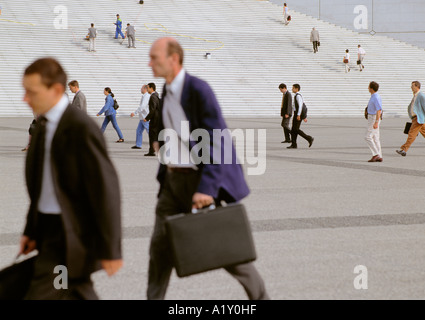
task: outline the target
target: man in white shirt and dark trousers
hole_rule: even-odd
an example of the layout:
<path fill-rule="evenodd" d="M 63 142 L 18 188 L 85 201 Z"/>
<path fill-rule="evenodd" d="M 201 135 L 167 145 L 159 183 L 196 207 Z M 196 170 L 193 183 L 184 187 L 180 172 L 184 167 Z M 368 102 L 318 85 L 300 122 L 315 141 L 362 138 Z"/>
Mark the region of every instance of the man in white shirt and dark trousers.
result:
<path fill-rule="evenodd" d="M 300 84 L 294 84 L 291 91 L 295 94 L 294 98 L 294 102 L 295 108 L 293 122 L 292 124 L 291 137 L 292 144 L 286 148 L 291 149 L 297 149 L 297 139 L 298 135 L 299 135 L 308 141 L 310 148 L 314 140 L 313 137 L 306 134 L 300 130 L 300 126 L 302 121 L 307 122 L 307 113 L 306 106 L 304 109 L 304 101 L 302 95 L 299 93 L 300 89 Z"/>
<path fill-rule="evenodd" d="M 142 96 L 139 107 L 137 108 L 135 112 L 129 116 L 133 117 L 137 114 L 139 115 L 139 119 L 140 119 L 136 132 L 136 145 L 131 147 L 133 149 L 141 149 L 142 145 L 143 137 L 143 132 L 146 128 L 146 131 L 149 135 L 149 123 L 148 121 L 144 121 L 149 112 L 149 107 L 148 102 L 149 104 L 150 95 L 147 89 L 147 85 L 143 84 L 142 88 L 141 89 Z"/>

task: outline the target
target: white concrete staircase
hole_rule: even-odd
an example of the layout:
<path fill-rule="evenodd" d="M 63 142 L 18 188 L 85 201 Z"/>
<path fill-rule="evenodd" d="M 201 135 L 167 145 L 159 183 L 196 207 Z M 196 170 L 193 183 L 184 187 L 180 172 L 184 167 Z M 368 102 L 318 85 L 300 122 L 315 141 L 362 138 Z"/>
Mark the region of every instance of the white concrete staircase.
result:
<path fill-rule="evenodd" d="M 104 104 L 103 87 L 111 87 L 120 105 L 119 116 L 128 116 L 138 105 L 140 98 L 140 87 L 142 83 L 155 82 L 161 94 L 163 80 L 154 78 L 148 65 L 150 44 L 160 36 L 175 36 L 185 48 L 185 66 L 188 71 L 208 81 L 216 93 L 224 114 L 228 116 L 279 116 L 281 96 L 278 86 L 282 81 L 290 87 L 294 83 L 299 83 L 311 116 L 361 116 L 370 96 L 367 89 L 369 81 L 378 81 L 386 116 L 406 116 L 406 108 L 411 99 L 410 83 L 414 80 L 425 82 L 425 52 L 411 45 L 385 37 L 364 35 L 321 21 L 298 12 L 290 11 L 293 19 L 287 27 L 282 22 L 282 8 L 268 1 L 246 0 L 148 0 L 141 6 L 138 1 L 118 0 L 74 1 L 68 4 L 68 29 L 54 29 L 54 22 L 60 14 L 54 12 L 56 6 L 65 4 L 55 0 L 33 1 L 15 0 L 4 3 L 0 21 L 0 116 L 32 116 L 30 109 L 22 100 L 23 94 L 21 79 L 25 67 L 38 57 L 53 56 L 63 64 L 69 74 L 69 80 L 76 79 L 87 98 L 89 114 L 95 115 Z M 119 40 L 113 39 L 115 31 L 114 21 L 118 12 L 125 26 L 128 22 L 136 26 L 136 49 L 127 49 L 127 40 L 121 45 Z M 100 34 L 96 43 L 97 53 L 87 52 L 88 42 L 83 39 L 92 21 Z M 361 44 L 367 52 L 364 72 L 359 72 L 355 65 L 357 44 Z M 313 54 L 309 36 L 313 25 L 319 30 L 321 39 L 319 53 Z M 345 49 L 350 49 L 353 70 L 346 75 L 342 61 Z M 209 60 L 204 57 L 207 52 L 211 53 Z M 73 94 L 68 91 L 72 100 Z"/>

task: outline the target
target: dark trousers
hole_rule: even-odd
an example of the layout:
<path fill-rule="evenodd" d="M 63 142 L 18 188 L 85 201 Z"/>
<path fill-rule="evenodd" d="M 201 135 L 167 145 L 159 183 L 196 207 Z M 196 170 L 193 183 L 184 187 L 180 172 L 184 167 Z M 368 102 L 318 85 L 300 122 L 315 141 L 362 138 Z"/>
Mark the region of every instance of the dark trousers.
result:
<path fill-rule="evenodd" d="M 312 137 L 306 134 L 301 130 L 300 131 L 300 126 L 302 122 L 302 120 L 297 121 L 297 117 L 298 116 L 294 115 L 292 126 L 291 134 L 292 146 L 297 147 L 297 140 L 298 134 L 309 142 L 312 140 Z"/>
<path fill-rule="evenodd" d="M 90 275 L 77 279 L 68 279 L 68 289 L 55 289 L 54 284 L 55 278 L 63 276 L 63 273 L 54 273 L 54 268 L 59 265 L 66 266 L 66 249 L 65 236 L 60 215 L 46 214 L 39 213 L 37 218 L 38 222 L 38 227 L 36 240 L 39 253 L 35 261 L 34 270 L 34 274 L 28 291 L 24 299 L 27 300 L 83 300 L 87 299 L 94 300 L 98 299 L 93 287 Z"/>
<path fill-rule="evenodd" d="M 318 50 L 318 41 L 313 41 L 313 48 L 314 52 L 317 52 Z"/>
<path fill-rule="evenodd" d="M 192 197 L 200 181 L 200 173 L 196 171 L 189 173 L 175 173 L 167 172 L 164 184 L 156 206 L 156 219 L 150 245 L 150 256 L 148 277 L 147 300 L 160 300 L 164 299 L 174 265 L 172 252 L 165 229 L 165 217 L 184 212 L 191 212 L 192 203 L 191 205 Z M 246 263 L 225 268 L 233 277 L 237 279 L 244 288 L 249 298 L 253 300 L 268 299 L 264 283 L 253 263 Z"/>
<path fill-rule="evenodd" d="M 153 146 L 153 142 L 157 140 L 158 130 L 156 125 L 150 121 L 149 125 L 149 129 L 148 133 L 149 137 L 149 149 L 148 153 L 152 154 L 156 154 L 155 153 Z"/>
<path fill-rule="evenodd" d="M 285 141 L 290 141 L 291 139 L 291 135 L 290 137 L 291 130 L 289 126 L 290 122 L 290 117 L 286 118 L 283 116 L 281 125 L 283 128 Z"/>

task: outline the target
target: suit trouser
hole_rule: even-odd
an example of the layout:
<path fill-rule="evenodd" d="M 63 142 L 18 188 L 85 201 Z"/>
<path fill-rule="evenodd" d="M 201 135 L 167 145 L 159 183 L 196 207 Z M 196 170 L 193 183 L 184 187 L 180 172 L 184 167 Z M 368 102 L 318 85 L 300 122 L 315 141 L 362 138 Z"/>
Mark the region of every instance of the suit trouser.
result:
<path fill-rule="evenodd" d="M 89 38 L 89 51 L 95 51 L 95 38 Z"/>
<path fill-rule="evenodd" d="M 369 114 L 368 117 L 368 126 L 366 134 L 365 139 L 371 151 L 373 156 L 380 155 L 378 156 L 382 157 L 382 154 L 380 140 L 380 133 L 379 131 L 380 121 L 379 119 L 378 128 L 374 130 L 373 126 L 376 118 L 376 114 L 374 115 Z"/>
<path fill-rule="evenodd" d="M 291 130 L 289 126 L 290 122 L 290 117 L 286 118 L 283 116 L 281 125 L 283 128 L 284 133 L 285 141 L 290 141 L 291 139 L 291 135 L 290 137 Z"/>
<path fill-rule="evenodd" d="M 297 120 L 297 115 L 294 115 L 294 119 L 293 120 L 291 134 L 292 146 L 297 146 L 297 140 L 298 134 L 309 142 L 312 140 L 312 137 L 306 134 L 301 130 L 300 131 L 300 127 L 302 120 Z"/>
<path fill-rule="evenodd" d="M 128 46 L 131 47 L 135 47 L 135 36 L 133 35 L 127 35 L 128 39 Z"/>
<path fill-rule="evenodd" d="M 38 213 L 38 235 L 36 236 L 37 248 L 39 252 L 37 259 L 35 260 L 34 273 L 29 289 L 24 299 L 29 300 L 97 300 L 98 298 L 94 290 L 93 285 L 89 274 L 78 279 L 68 279 L 68 289 L 55 289 L 54 284 L 55 278 L 64 276 L 64 273 L 54 273 L 54 268 L 59 265 L 66 266 L 66 249 L 65 236 L 60 215 L 46 214 Z"/>
<path fill-rule="evenodd" d="M 153 120 L 149 121 L 149 129 L 148 133 L 149 137 L 149 149 L 148 153 L 153 154 L 155 153 L 155 151 L 153 147 L 153 142 L 157 140 L 158 130 L 156 125 L 153 125 L 152 121 Z"/>
<path fill-rule="evenodd" d="M 152 300 L 160 300 L 164 299 L 173 267 L 174 267 L 172 252 L 166 232 L 165 225 L 165 217 L 184 212 L 190 212 L 192 207 L 192 197 L 200 181 L 200 174 L 197 170 L 190 173 L 175 173 L 167 172 L 157 204 L 156 209 L 156 219 L 150 245 L 150 256 L 148 278 L 147 299 Z M 252 262 L 228 267 L 224 269 L 238 280 L 245 290 L 250 300 L 269 299 L 262 279 Z"/>
<path fill-rule="evenodd" d="M 406 142 L 401 147 L 401 149 L 407 152 L 411 145 L 415 140 L 419 132 L 425 137 L 425 124 L 421 124 L 417 122 L 417 117 L 412 118 L 412 124 L 410 129 L 408 133 L 408 137 Z"/>
<path fill-rule="evenodd" d="M 317 52 L 318 50 L 318 41 L 313 41 L 313 48 L 314 52 Z"/>

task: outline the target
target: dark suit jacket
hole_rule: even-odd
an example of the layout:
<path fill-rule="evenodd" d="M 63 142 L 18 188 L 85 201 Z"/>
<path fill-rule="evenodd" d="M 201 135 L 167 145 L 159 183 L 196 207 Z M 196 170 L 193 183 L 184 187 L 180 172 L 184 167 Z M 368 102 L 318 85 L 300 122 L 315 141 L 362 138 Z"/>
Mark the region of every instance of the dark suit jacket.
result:
<path fill-rule="evenodd" d="M 291 118 L 293 110 L 292 105 L 292 95 L 289 90 L 288 90 L 283 97 L 283 104 L 281 110 L 281 116 L 284 117 L 286 113 Z"/>
<path fill-rule="evenodd" d="M 159 96 L 157 92 L 153 92 L 150 97 L 149 102 L 149 113 L 145 119 L 148 121 L 150 121 L 149 128 L 156 128 L 158 127 L 159 117 L 158 112 L 159 114 L 160 101 Z"/>
<path fill-rule="evenodd" d="M 97 125 L 89 116 L 69 105 L 62 116 L 52 140 L 51 151 L 51 161 L 54 185 L 60 206 L 67 244 L 66 253 L 68 273 L 69 277 L 80 277 L 100 269 L 100 259 L 121 259 L 121 227 L 120 188 L 117 174 L 108 154 L 103 136 Z M 40 193 L 41 177 L 36 168 L 37 154 L 36 142 L 40 135 L 36 128 L 26 159 L 26 179 L 30 202 L 24 234 L 34 240 L 37 233 L 37 206 Z"/>
<path fill-rule="evenodd" d="M 187 73 L 186 72 L 181 100 L 181 104 L 188 120 L 191 131 L 201 128 L 207 130 L 210 136 L 210 164 L 201 164 L 197 166 L 202 171 L 200 182 L 196 191 L 205 194 L 210 195 L 217 200 L 223 200 L 229 203 L 238 201 L 247 196 L 250 192 L 245 180 L 241 165 L 236 162 L 236 152 L 234 146 L 227 146 L 228 140 L 221 144 L 221 164 L 212 164 L 213 152 L 213 129 L 227 129 L 227 126 L 222 116 L 218 102 L 211 88 L 206 82 Z M 160 106 L 159 119 L 159 132 L 164 128 L 162 117 L 163 102 L 166 95 L 166 89 L 164 85 L 163 95 Z M 160 164 L 157 178 L 162 187 L 166 171 L 166 165 Z M 232 164 L 224 164 L 224 155 L 229 149 L 232 150 Z M 197 142 L 193 142 L 190 146 L 192 148 Z"/>

